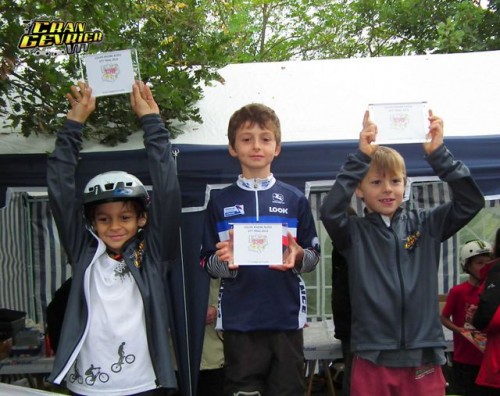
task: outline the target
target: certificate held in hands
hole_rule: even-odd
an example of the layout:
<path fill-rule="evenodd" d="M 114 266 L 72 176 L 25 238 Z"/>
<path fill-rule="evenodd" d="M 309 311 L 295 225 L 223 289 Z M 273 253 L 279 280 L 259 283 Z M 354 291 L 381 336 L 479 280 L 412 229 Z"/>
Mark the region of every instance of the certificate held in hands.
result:
<path fill-rule="evenodd" d="M 280 223 L 237 223 L 233 225 L 233 263 L 239 266 L 252 265 L 280 265 L 283 261 L 283 235 L 286 235 L 286 228 Z"/>
<path fill-rule="evenodd" d="M 392 103 L 370 104 L 368 108 L 370 114 L 370 118 L 377 126 L 378 131 L 375 144 L 392 144 L 415 143 L 422 143 L 427 140 L 428 124 L 428 109 L 427 102 L 409 102 L 405 103 Z"/>

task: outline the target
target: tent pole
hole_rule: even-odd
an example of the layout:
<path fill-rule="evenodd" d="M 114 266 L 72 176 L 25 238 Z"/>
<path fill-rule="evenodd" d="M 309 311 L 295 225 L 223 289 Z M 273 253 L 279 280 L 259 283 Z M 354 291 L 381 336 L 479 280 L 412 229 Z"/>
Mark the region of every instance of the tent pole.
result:
<path fill-rule="evenodd" d="M 183 286 L 182 288 L 184 304 L 185 331 L 186 343 L 187 359 L 187 363 L 189 383 L 189 387 L 187 396 L 192 396 L 192 382 L 191 361 L 191 357 L 189 351 L 189 328 L 187 306 L 186 284 L 185 271 L 183 249 L 182 229 L 180 226 L 179 229 L 180 255 L 181 266 L 182 282 Z M 172 149 L 172 155 L 173 155 L 176 168 L 176 175 L 177 173 L 177 158 L 179 154 L 179 149 Z"/>

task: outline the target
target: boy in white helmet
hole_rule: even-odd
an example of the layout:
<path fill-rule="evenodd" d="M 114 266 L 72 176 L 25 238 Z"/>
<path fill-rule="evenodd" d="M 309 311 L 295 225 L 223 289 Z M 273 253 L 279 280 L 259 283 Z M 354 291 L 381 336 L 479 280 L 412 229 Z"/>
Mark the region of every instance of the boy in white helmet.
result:
<path fill-rule="evenodd" d="M 480 295 L 478 307 L 474 317 L 473 323 L 476 328 L 487 334 L 487 341 L 484 355 L 478 375 L 476 379 L 476 383 L 482 385 L 488 389 L 488 392 L 483 392 L 482 396 L 498 396 L 500 393 L 500 286 L 500 245 L 500 228 L 497 229 L 493 251 L 494 260 L 484 266 L 481 274 L 484 279 L 480 288 Z"/>
<path fill-rule="evenodd" d="M 482 386 L 474 384 L 476 379 L 483 356 L 482 352 L 462 335 L 462 329 L 473 330 L 472 321 L 479 302 L 479 294 L 481 282 L 481 270 L 487 262 L 491 261 L 491 245 L 483 240 L 473 240 L 464 244 L 461 250 L 460 259 L 463 272 L 469 274 L 468 280 L 451 288 L 441 315 L 441 320 L 444 326 L 453 331 L 454 346 L 453 359 L 454 390 L 464 396 L 482 395 Z"/>
<path fill-rule="evenodd" d="M 168 302 L 166 296 L 166 271 L 178 254 L 178 233 L 181 209 L 180 192 L 168 133 L 159 115 L 159 109 L 148 87 L 139 82 L 134 85 L 130 104 L 138 117 L 144 131 L 144 140 L 154 192 L 151 204 L 145 187 L 135 176 L 119 171 L 102 173 L 89 181 L 82 196 L 76 189 L 75 177 L 82 141 L 83 125 L 95 108 L 95 99 L 89 86 L 79 82 L 67 96 L 71 106 L 63 128 L 57 137 L 55 149 L 48 159 L 47 176 L 50 205 L 58 228 L 62 244 L 71 262 L 73 279 L 54 365 L 49 381 L 59 384 L 66 378 L 66 384 L 73 395 L 163 395 L 168 389 L 177 388 L 171 348 L 169 341 Z"/>

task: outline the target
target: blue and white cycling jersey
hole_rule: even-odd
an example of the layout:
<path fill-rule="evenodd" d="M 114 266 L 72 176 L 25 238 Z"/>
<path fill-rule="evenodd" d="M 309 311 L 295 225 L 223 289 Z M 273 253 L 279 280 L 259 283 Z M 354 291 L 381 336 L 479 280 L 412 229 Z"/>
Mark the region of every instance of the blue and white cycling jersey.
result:
<path fill-rule="evenodd" d="M 229 231 L 234 223 L 278 223 L 286 225 L 288 230 L 302 248 L 309 250 L 318 258 L 319 246 L 315 226 L 307 199 L 299 190 L 292 186 L 278 181 L 272 175 L 266 179 L 248 180 L 240 177 L 237 182 L 213 194 L 208 205 L 201 256 L 202 264 L 212 276 L 219 276 L 210 270 L 210 265 L 206 265 L 216 252 L 216 243 L 229 239 Z M 223 277 L 220 289 L 217 326 L 220 330 L 246 331 L 267 330 L 294 330 L 302 328 L 306 322 L 307 306 L 305 285 L 297 270 L 282 271 L 271 269 L 268 266 L 240 266 L 235 277 Z"/>

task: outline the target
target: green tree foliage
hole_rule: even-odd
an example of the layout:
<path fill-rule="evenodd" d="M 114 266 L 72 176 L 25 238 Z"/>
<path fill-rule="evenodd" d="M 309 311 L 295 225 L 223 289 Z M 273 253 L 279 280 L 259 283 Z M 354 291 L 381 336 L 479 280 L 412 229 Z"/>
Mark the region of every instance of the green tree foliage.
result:
<path fill-rule="evenodd" d="M 369 56 L 464 52 L 495 49 L 487 46 L 480 34 L 481 29 L 485 22 L 485 18 L 492 13 L 491 10 L 480 7 L 478 2 L 469 0 L 394 0 L 382 1 L 360 0 L 352 3 L 352 7 L 359 16 L 356 20 L 359 31 L 364 31 L 359 40 L 364 41 L 366 50 L 363 54 Z"/>
<path fill-rule="evenodd" d="M 80 77 L 78 57 L 74 55 L 51 57 L 38 55 L 28 50 L 19 50 L 17 45 L 24 31 L 23 21 L 37 18 L 50 21 L 85 22 L 87 30 L 100 30 L 105 34 L 102 43 L 89 45 L 89 53 L 132 48 L 137 48 L 142 79 L 151 83 L 166 123 L 174 119 L 182 123 L 187 120 L 201 121 L 196 104 L 202 94 L 201 85 L 217 78 L 216 68 L 222 64 L 217 61 L 219 48 L 217 35 L 210 37 L 204 29 L 204 13 L 196 6 L 196 1 L 111 0 L 104 2 L 86 0 L 75 2 L 67 0 L 47 1 L 23 0 L 0 3 L 0 115 L 5 116 L 14 128 L 20 128 L 24 137 L 33 134 L 52 134 L 58 130 L 68 109 L 68 104 L 64 95 Z M 135 118 L 130 110 L 128 94 L 99 98 L 97 110 L 88 121 L 85 131 L 88 137 L 107 145 L 113 145 L 126 140 L 127 136 L 138 129 Z M 179 131 L 171 124 L 174 134 Z"/>
<path fill-rule="evenodd" d="M 212 23 L 206 28 L 223 30 L 228 38 L 226 52 L 229 62 L 275 61 L 398 55 L 463 52 L 500 49 L 499 37 L 500 27 L 500 1 L 454 0 L 296 0 L 212 0 L 206 2 L 207 14 L 212 16 Z"/>
<path fill-rule="evenodd" d="M 201 121 L 196 104 L 201 97 L 203 85 L 220 78 L 214 70 L 228 63 L 257 62 L 463 52 L 500 49 L 500 0 L 483 1 L 475 0 L 188 0 L 184 1 L 160 0 L 108 0 L 104 2 L 57 0 L 20 0 L 10 1 L 0 0 L 0 115 L 6 115 L 14 127 L 19 127 L 25 136 L 42 133 L 51 134 L 58 129 L 68 108 L 64 95 L 79 76 L 77 56 L 67 56 L 57 61 L 18 49 L 17 44 L 23 32 L 22 20 L 46 16 L 48 20 L 84 21 L 90 29 L 100 29 L 105 35 L 103 43 L 90 46 L 91 51 L 108 51 L 134 47 L 138 50 L 142 78 L 153 84 L 155 95 L 165 120 Z M 88 123 L 87 135 L 111 146 L 125 139 L 137 127 L 129 109 L 127 94 L 98 99 L 98 109 Z"/>
<path fill-rule="evenodd" d="M 355 54 L 357 45 L 351 27 L 353 16 L 348 6 L 350 1 L 312 0 L 305 1 L 289 0 L 207 0 L 203 2 L 208 17 L 207 29 L 224 32 L 226 37 L 224 53 L 228 62 L 234 63 L 321 59 L 336 57 L 348 57 Z"/>

